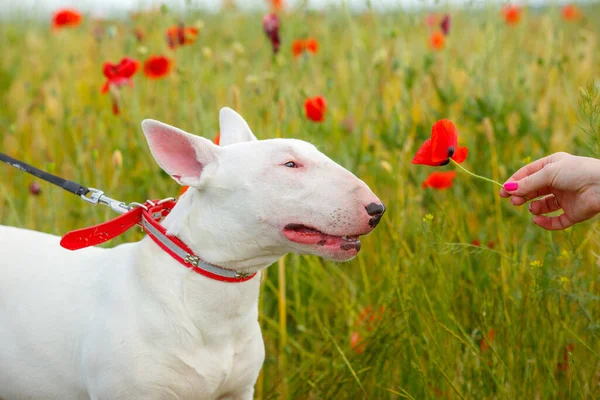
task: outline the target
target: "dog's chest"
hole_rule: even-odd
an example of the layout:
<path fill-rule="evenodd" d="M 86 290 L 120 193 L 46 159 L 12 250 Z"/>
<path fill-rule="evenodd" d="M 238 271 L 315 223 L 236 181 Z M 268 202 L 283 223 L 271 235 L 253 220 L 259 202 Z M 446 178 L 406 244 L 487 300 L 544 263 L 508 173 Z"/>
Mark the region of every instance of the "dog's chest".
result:
<path fill-rule="evenodd" d="M 241 389 L 253 386 L 264 360 L 264 348 L 261 336 L 256 336 L 247 340 L 241 340 L 237 338 L 233 340 L 222 340 L 217 344 L 193 348 L 177 348 L 159 356 L 160 362 L 154 365 L 156 380 L 160 381 L 160 386 L 168 387 L 171 391 L 180 394 L 181 399 L 216 399 L 220 397 L 238 393 Z"/>

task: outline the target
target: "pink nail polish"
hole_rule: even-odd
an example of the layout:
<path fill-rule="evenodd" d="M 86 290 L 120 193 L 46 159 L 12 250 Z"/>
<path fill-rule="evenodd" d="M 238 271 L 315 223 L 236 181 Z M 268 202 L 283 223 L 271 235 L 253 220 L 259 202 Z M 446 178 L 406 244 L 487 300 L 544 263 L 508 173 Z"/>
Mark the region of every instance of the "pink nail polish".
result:
<path fill-rule="evenodd" d="M 508 191 L 514 191 L 518 189 L 518 183 L 516 182 L 508 182 L 504 184 L 504 189 Z"/>

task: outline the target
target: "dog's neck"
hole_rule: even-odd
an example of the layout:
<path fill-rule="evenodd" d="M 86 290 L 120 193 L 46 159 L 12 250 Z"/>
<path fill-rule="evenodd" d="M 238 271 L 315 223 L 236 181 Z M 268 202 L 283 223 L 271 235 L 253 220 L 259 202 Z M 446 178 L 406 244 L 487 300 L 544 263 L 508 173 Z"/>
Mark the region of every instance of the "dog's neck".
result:
<path fill-rule="evenodd" d="M 195 255 L 207 262 L 221 267 L 247 273 L 253 273 L 263 269 L 270 265 L 286 253 L 280 249 L 272 246 L 261 239 L 258 225 L 255 216 L 240 209 L 239 200 L 237 206 L 224 204 L 221 199 L 214 199 L 210 196 L 204 195 L 191 187 L 178 201 L 177 205 L 162 223 L 169 234 L 176 236 L 189 246 Z M 249 227 L 241 231 L 236 228 L 241 226 Z M 223 209 L 236 211 L 227 213 Z M 232 231 L 237 232 L 233 236 Z"/>
<path fill-rule="evenodd" d="M 220 335 L 222 329 L 231 329 L 232 324 L 241 323 L 249 318 L 256 320 L 257 305 L 260 283 L 260 273 L 247 282 L 235 283 L 222 282 L 197 274 L 179 263 L 147 237 L 139 243 L 139 261 L 136 268 L 136 275 L 140 281 L 142 290 L 151 292 L 158 301 L 167 304 L 182 302 L 196 327 L 208 335 Z M 188 245 L 197 256 L 212 264 L 242 272 L 254 272 L 262 270 L 277 260 L 280 256 L 267 249 L 262 249 L 260 242 L 254 239 L 252 230 L 248 231 L 249 236 L 233 239 L 227 236 L 224 224 L 231 223 L 239 224 L 241 221 L 228 221 L 227 217 L 214 212 L 215 207 L 196 190 L 188 190 L 178 201 L 177 205 L 162 223 L 170 234 L 175 235 Z M 214 321 L 206 328 L 206 321 Z"/>

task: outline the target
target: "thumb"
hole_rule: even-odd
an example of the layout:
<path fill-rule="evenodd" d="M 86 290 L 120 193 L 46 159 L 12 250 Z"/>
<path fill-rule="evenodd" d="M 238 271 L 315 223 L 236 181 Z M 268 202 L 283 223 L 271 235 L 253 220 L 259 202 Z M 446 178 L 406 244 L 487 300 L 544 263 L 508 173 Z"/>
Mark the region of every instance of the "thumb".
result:
<path fill-rule="evenodd" d="M 553 179 L 553 168 L 548 168 L 551 166 L 548 165 L 538 171 L 517 181 L 506 182 L 503 187 L 509 194 L 519 196 L 525 196 L 531 193 L 539 192 L 550 187 Z"/>

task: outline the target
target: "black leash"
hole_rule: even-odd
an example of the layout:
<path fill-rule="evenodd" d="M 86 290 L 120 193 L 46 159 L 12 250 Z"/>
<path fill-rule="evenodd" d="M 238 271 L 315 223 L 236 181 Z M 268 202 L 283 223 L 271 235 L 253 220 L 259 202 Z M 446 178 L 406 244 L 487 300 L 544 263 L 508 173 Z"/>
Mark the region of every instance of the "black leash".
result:
<path fill-rule="evenodd" d="M 72 181 L 67 180 L 41 170 L 4 154 L 0 152 L 0 160 L 14 167 L 60 187 L 67 191 L 79 196 L 84 196 L 91 191 L 86 187 Z"/>

